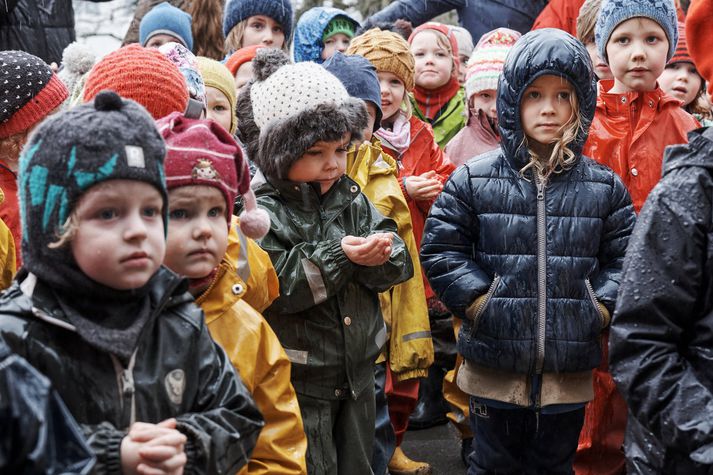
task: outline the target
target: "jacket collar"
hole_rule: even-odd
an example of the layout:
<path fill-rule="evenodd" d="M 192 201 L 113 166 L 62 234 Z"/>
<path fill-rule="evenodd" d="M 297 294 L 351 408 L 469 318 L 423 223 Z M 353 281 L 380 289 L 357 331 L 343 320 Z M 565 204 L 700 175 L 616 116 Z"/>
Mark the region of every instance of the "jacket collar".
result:
<path fill-rule="evenodd" d="M 266 179 L 265 184 L 260 186 L 256 191 L 256 195 L 276 195 L 283 201 L 290 203 L 290 206 L 306 212 L 317 212 L 318 210 L 327 215 L 333 212 L 339 212 L 346 207 L 360 194 L 361 190 L 358 184 L 344 174 L 331 188 L 326 194 L 320 195 L 318 183 L 300 183 L 289 181 L 273 179 Z"/>
<path fill-rule="evenodd" d="M 200 306 L 204 312 L 206 320 L 207 325 L 224 314 L 238 301 L 244 296 L 247 288 L 245 283 L 237 274 L 235 266 L 225 257 L 219 265 L 215 278 L 207 289 L 196 300 L 196 304 Z"/>
<path fill-rule="evenodd" d="M 374 135 L 370 142 L 364 142 L 358 148 L 354 145 L 349 151 L 347 159 L 347 175 L 363 188 L 369 181 L 370 177 L 382 175 L 398 175 L 397 166 L 395 160 L 383 151 L 380 140 Z"/>
<path fill-rule="evenodd" d="M 641 105 L 641 107 L 647 106 L 659 110 L 671 106 L 679 107 L 681 103 L 676 99 L 668 95 L 657 85 L 656 89 L 642 92 L 632 91 L 620 93 L 609 93 L 614 85 L 614 80 L 602 80 L 599 82 L 600 88 L 600 92 L 597 99 L 597 108 L 604 111 L 608 116 L 629 114 L 631 105 L 636 103 Z"/>

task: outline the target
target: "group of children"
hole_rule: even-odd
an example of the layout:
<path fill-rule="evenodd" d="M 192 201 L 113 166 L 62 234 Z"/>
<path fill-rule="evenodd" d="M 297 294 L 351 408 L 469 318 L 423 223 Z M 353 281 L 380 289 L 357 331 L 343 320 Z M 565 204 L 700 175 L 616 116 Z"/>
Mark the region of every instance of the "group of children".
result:
<path fill-rule="evenodd" d="M 664 148 L 687 143 L 687 133 L 711 120 L 703 78 L 689 50 L 701 52 L 699 35 L 688 39 L 672 0 L 586 0 L 579 13 L 576 37 L 548 27 L 525 34 L 499 27 L 473 43 L 464 30 L 431 21 L 409 31 L 390 24 L 360 32 L 359 21 L 342 10 L 323 6 L 306 11 L 294 27 L 289 0 L 228 0 L 223 11 L 223 61 L 194 55 L 195 18 L 165 1 L 140 20 L 137 43 L 113 51 L 65 85 L 41 59 L 19 51 L 0 51 L 0 188 L 0 260 L 4 292 L 0 298 L 0 414 L 5 449 L 0 450 L 3 471 L 169 474 L 192 473 L 427 474 L 432 467 L 409 458 L 400 447 L 434 355 L 430 317 L 452 313 L 459 357 L 443 386 L 464 442 L 467 473 L 622 473 L 624 428 L 629 471 L 645 473 L 647 456 L 689 450 L 691 459 L 659 465 L 704 474 L 712 461 L 703 435 L 686 439 L 677 423 L 656 413 L 657 398 L 637 387 L 636 361 L 657 358 L 625 348 L 639 322 L 645 327 L 637 287 L 626 281 L 627 294 L 617 296 L 625 270 L 645 279 L 639 256 L 650 253 L 651 228 L 673 222 L 662 191 L 657 196 L 663 210 L 644 203 L 663 173 L 687 167 L 680 152 L 663 168 Z M 32 388 L 47 417 L 25 422 L 22 392 L 11 388 Z M 710 0 L 698 0 L 703 6 L 686 20 L 696 27 L 713 15 Z M 623 262 L 641 208 L 647 220 L 636 227 L 631 262 Z M 65 457 L 37 455 L 54 447 L 72 443 Z M 711 219 L 695 213 L 684 229 Z M 705 148 L 704 137 L 695 135 L 690 147 Z M 612 323 L 612 356 L 608 359 L 608 327 Z M 666 275 L 675 258 L 650 278 Z"/>

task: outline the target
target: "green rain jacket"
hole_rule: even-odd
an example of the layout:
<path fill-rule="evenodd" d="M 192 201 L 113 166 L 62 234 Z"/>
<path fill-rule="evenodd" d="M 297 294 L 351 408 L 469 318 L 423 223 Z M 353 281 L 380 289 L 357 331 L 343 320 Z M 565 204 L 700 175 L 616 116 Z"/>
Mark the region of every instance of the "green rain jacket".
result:
<path fill-rule="evenodd" d="M 414 115 L 432 126 L 435 139 L 439 147 L 443 150 L 447 144 L 460 130 L 466 126 L 467 122 L 464 90 L 461 87 L 456 94 L 439 112 L 434 121 L 426 119 L 413 96 L 410 96 Z"/>

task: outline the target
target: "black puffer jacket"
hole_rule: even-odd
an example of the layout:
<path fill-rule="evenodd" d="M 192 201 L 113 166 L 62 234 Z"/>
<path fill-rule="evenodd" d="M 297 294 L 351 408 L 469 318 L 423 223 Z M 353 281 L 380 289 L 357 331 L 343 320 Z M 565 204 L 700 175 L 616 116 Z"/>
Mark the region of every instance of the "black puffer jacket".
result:
<path fill-rule="evenodd" d="M 39 57 L 48 63 L 55 62 L 59 64 L 62 58 L 62 53 L 65 47 L 75 40 L 74 19 L 74 12 L 71 0 L 0 0 L 0 50 L 21 50 Z M 89 0 L 95 2 L 103 2 L 109 0 Z"/>
<path fill-rule="evenodd" d="M 668 147 L 665 154 L 663 178 L 650 194 L 641 212 L 628 249 L 621 288 L 610 336 L 610 368 L 618 388 L 627 401 L 629 413 L 625 443 L 628 474 L 713 474 L 713 312 L 713 223 L 713 129 L 689 132 L 689 144 Z"/>
<path fill-rule="evenodd" d="M 457 316 L 465 317 L 467 308 L 481 295 L 487 296 L 473 320 L 465 319 L 458 343 L 459 352 L 474 363 L 506 372 L 524 374 L 584 371 L 597 366 L 602 358 L 599 336 L 605 321 L 596 301 L 613 311 L 626 246 L 635 218 L 630 198 L 622 182 L 611 170 L 579 155 L 587 132 L 582 133 L 570 147 L 580 158 L 569 171 L 553 175 L 545 185 L 528 172 L 524 178 L 519 171 L 529 160 L 526 147 L 519 147 L 523 137 L 519 114 L 521 98 L 527 86 L 540 76 L 548 74 L 561 76 L 574 85 L 584 120 L 592 121 L 596 96 L 590 60 L 585 48 L 573 37 L 559 30 L 542 29 L 522 37 L 509 53 L 498 90 L 497 104 L 502 142 L 501 148 L 472 160 L 455 171 L 433 206 L 425 228 L 421 254 L 429 281 L 440 298 Z"/>
<path fill-rule="evenodd" d="M 156 423 L 175 416 L 178 422 L 178 429 L 189 437 L 185 449 L 188 460 L 184 473 L 234 473 L 248 461 L 262 426 L 262 418 L 246 388 L 236 374 L 224 351 L 211 339 L 201 311 L 186 290 L 185 281 L 166 269 L 161 267 L 150 292 L 152 313 L 140 336 L 133 363 L 124 368 L 116 358 L 89 345 L 70 324 L 57 299 L 42 282 L 22 270 L 17 280 L 0 298 L 0 336 L 15 354 L 23 357 L 49 379 L 76 420 L 80 423 L 97 458 L 96 473 L 120 474 L 120 443 L 132 421 Z"/>

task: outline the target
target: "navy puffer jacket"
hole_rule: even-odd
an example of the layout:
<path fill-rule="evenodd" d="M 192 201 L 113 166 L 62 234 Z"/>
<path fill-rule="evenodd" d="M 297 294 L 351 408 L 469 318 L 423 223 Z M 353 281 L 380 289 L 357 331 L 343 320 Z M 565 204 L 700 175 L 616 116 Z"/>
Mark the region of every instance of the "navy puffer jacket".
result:
<path fill-rule="evenodd" d="M 523 132 L 520 122 L 520 102 L 525 89 L 539 76 L 550 74 L 561 76 L 574 86 L 583 118 L 589 124 L 594 114 L 596 91 L 590 60 L 585 47 L 566 32 L 543 28 L 523 36 L 510 51 L 498 89 L 497 105 L 502 142 L 501 149 L 479 156 L 456 170 L 433 206 L 425 227 L 421 256 L 429 281 L 439 297 L 456 316 L 465 317 L 467 308 L 481 295 L 487 296 L 471 319 L 465 319 L 458 342 L 458 350 L 467 359 L 477 364 L 503 371 L 528 374 L 584 371 L 596 367 L 601 360 L 600 333 L 606 321 L 596 302 L 604 304 L 610 312 L 614 309 L 625 250 L 635 219 L 630 197 L 620 179 L 609 169 L 580 154 L 586 137 L 586 128 L 569 147 L 579 158 L 569 170 L 551 175 L 547 183 L 540 183 L 529 170 L 524 177 L 519 171 L 529 160 L 526 147 L 521 147 Z"/>

